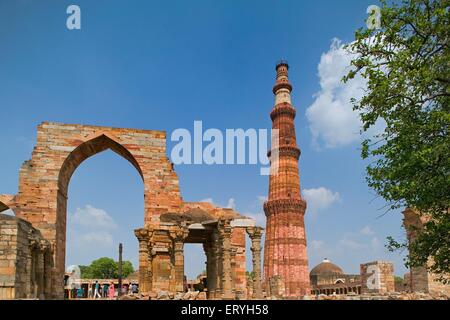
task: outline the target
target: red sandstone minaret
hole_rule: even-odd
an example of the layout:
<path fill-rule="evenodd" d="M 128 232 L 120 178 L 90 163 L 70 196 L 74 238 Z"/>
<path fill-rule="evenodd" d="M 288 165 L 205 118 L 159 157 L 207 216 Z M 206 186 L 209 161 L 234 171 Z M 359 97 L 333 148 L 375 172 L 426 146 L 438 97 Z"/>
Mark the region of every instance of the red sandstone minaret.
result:
<path fill-rule="evenodd" d="M 295 109 L 291 104 L 291 95 L 292 87 L 288 79 L 288 71 L 289 67 L 286 61 L 280 61 L 276 67 L 276 82 L 273 88 L 273 92 L 275 96 L 275 105 L 270 115 L 273 123 L 271 128 L 279 130 L 279 145 L 270 151 L 271 169 L 275 171 L 270 176 L 268 200 L 264 204 L 264 209 L 266 216 L 266 232 L 264 252 L 264 275 L 266 283 L 274 276 L 280 276 L 285 288 L 285 296 L 294 297 L 309 294 L 310 284 L 309 277 L 304 218 L 306 203 L 302 198 L 301 193 L 298 163 L 300 152 L 296 142 L 294 120 L 296 113 Z"/>

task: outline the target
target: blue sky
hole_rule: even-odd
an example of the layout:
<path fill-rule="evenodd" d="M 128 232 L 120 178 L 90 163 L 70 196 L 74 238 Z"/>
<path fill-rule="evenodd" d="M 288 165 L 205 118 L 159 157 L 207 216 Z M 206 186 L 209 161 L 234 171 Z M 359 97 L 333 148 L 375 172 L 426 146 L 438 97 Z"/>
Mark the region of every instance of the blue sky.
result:
<path fill-rule="evenodd" d="M 394 261 L 396 274 L 403 275 L 406 271 L 402 263 L 403 255 L 387 253 L 384 247 L 386 236 L 403 237 L 401 214 L 396 211 L 382 216 L 384 203 L 364 184 L 365 164 L 360 158 L 357 114 L 353 114 L 347 98 L 357 94 L 365 82 L 361 79 L 344 86 L 338 80 L 349 58 L 340 46 L 353 40 L 354 30 L 365 25 L 367 7 L 377 1 L 354 0 L 340 1 L 127 1 L 62 1 L 0 0 L 0 110 L 3 120 L 0 129 L 0 193 L 17 193 L 19 165 L 29 158 L 36 138 L 36 126 L 43 121 L 50 121 L 163 130 L 169 134 L 176 128 L 193 129 L 194 120 L 202 120 L 204 128 L 271 128 L 269 113 L 273 105 L 274 64 L 282 57 L 290 62 L 290 79 L 294 87 L 293 102 L 297 110 L 296 126 L 298 142 L 302 150 L 300 164 L 302 189 L 309 203 L 306 224 L 311 268 L 326 256 L 349 273 L 359 273 L 359 263 L 381 259 Z M 115 256 L 118 242 L 124 242 L 125 258 L 137 262 L 137 242 L 131 230 L 143 224 L 143 185 L 138 173 L 128 162 L 111 152 L 104 152 L 86 160 L 76 171 L 69 186 L 69 211 L 67 264 L 86 264 L 99 256 Z M 259 166 L 232 166 L 176 165 L 183 199 L 191 201 L 209 199 L 220 206 L 232 205 L 243 214 L 250 214 L 264 224 L 261 200 L 268 193 L 268 178 L 259 174 Z M 191 278 L 204 269 L 204 257 L 199 246 L 189 245 L 186 249 L 186 274 Z M 81 30 L 66 29 L 66 9 L 72 3 L 81 7 Z M 93 217 L 98 224 L 86 225 L 85 220 Z M 168 151 L 174 145 L 169 140 Z"/>

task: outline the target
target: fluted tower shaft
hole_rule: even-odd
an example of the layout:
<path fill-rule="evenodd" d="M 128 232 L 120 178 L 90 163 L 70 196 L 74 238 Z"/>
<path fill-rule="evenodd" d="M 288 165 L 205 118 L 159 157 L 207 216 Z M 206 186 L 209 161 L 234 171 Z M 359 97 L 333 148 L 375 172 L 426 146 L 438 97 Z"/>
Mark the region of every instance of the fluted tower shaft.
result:
<path fill-rule="evenodd" d="M 276 82 L 273 88 L 273 92 L 275 96 L 275 105 L 270 114 L 273 129 L 278 129 L 279 138 L 278 146 L 273 147 L 269 154 L 272 172 L 270 176 L 268 200 L 264 204 L 264 209 L 266 216 L 266 233 L 264 251 L 264 275 L 266 282 L 275 276 L 279 276 L 284 284 L 286 297 L 295 297 L 309 294 L 310 288 L 304 218 L 306 202 L 302 199 L 298 163 L 300 155 L 300 150 L 297 145 L 294 121 L 296 112 L 291 103 L 291 95 L 292 87 L 288 78 L 288 64 L 284 60 L 276 66 Z"/>

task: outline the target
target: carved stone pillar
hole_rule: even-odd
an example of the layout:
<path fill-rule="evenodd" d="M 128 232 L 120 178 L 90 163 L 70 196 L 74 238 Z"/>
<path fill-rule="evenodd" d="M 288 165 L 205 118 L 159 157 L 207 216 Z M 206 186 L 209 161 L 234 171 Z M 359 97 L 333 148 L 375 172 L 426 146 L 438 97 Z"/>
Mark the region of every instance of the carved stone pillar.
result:
<path fill-rule="evenodd" d="M 50 299 L 52 295 L 51 287 L 52 283 L 52 273 L 53 261 L 51 249 L 50 245 L 47 245 L 46 249 L 44 253 L 44 293 L 45 299 Z"/>
<path fill-rule="evenodd" d="M 38 298 L 38 275 L 40 271 L 39 260 L 39 240 L 35 238 L 31 233 L 29 236 L 30 265 L 29 280 L 30 283 L 29 290 L 27 293 L 28 298 Z"/>
<path fill-rule="evenodd" d="M 219 264 L 220 261 L 219 256 L 219 236 L 217 230 L 214 230 L 211 234 L 211 259 L 210 265 L 211 271 L 211 280 L 208 279 L 209 283 L 208 284 L 208 290 L 210 293 L 210 299 L 220 298 L 220 290 L 219 269 L 220 271 Z"/>
<path fill-rule="evenodd" d="M 135 235 L 139 242 L 139 287 L 140 285 L 139 292 L 147 292 L 151 291 L 152 287 L 151 259 L 151 256 L 149 250 L 149 245 L 150 235 L 148 230 L 144 228 L 135 230 Z"/>
<path fill-rule="evenodd" d="M 263 298 L 261 282 L 261 239 L 263 232 L 263 228 L 259 227 L 248 227 L 246 230 L 252 242 L 251 246 L 253 267 L 253 272 L 254 276 L 253 281 L 253 299 L 261 299 Z"/>
<path fill-rule="evenodd" d="M 177 292 L 184 292 L 184 242 L 190 231 L 182 226 L 181 228 L 173 232 L 171 232 L 171 236 L 173 240 L 174 256 L 175 278 L 175 285 L 174 290 Z"/>
<path fill-rule="evenodd" d="M 40 299 L 44 299 L 44 262 L 45 264 L 44 257 L 45 249 L 43 246 L 39 245 L 35 250 L 36 250 L 36 271 L 35 269 L 36 275 L 36 298 Z"/>
<path fill-rule="evenodd" d="M 218 225 L 219 231 L 219 235 L 221 244 L 222 262 L 222 299 L 234 299 L 232 288 L 232 278 L 231 255 L 231 231 L 230 220 L 220 220 Z"/>
<path fill-rule="evenodd" d="M 208 300 L 213 298 L 213 294 L 212 293 L 214 289 L 213 288 L 212 284 L 214 276 L 213 273 L 213 268 L 214 268 L 212 264 L 213 263 L 214 255 L 212 243 L 211 241 L 207 241 L 207 242 L 203 244 L 204 251 L 206 256 L 206 266 L 207 286 L 207 296 Z"/>
<path fill-rule="evenodd" d="M 233 246 L 231 246 L 230 254 L 231 268 L 231 283 L 234 293 L 235 298 L 237 296 L 236 285 L 236 260 L 235 260 L 237 252 L 237 248 Z"/>

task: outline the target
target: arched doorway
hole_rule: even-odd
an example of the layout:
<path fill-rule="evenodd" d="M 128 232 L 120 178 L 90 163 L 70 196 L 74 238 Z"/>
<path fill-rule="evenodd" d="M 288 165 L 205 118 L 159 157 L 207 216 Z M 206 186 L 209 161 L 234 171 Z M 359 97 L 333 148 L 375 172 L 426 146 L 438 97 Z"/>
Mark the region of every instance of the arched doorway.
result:
<path fill-rule="evenodd" d="M 66 232 L 65 265 L 67 279 L 71 274 L 72 280 L 66 280 L 65 297 L 88 297 L 94 284 L 90 279 L 104 279 L 100 281 L 101 288 L 100 294 L 106 297 L 112 280 L 118 293 L 118 271 L 117 267 L 119 243 L 123 245 L 122 256 L 123 264 L 122 283 L 125 290 L 129 287 L 130 279 L 126 276 L 139 268 L 138 263 L 138 243 L 133 230 L 142 227 L 144 216 L 144 185 L 138 171 L 120 156 L 109 149 L 88 158 L 80 164 L 71 177 L 68 188 Z M 74 288 L 81 282 L 74 279 L 81 278 L 82 292 L 77 294 Z M 80 272 L 73 275 L 71 268 L 77 267 Z M 113 263 L 117 265 L 114 273 L 111 268 Z M 130 263 L 133 268 L 131 272 Z"/>
<path fill-rule="evenodd" d="M 59 262 L 58 266 L 65 268 L 67 232 L 67 204 L 69 183 L 75 171 L 84 161 L 93 156 L 108 149 L 111 150 L 132 164 L 137 171 L 143 182 L 144 180 L 141 168 L 134 157 L 125 147 L 103 134 L 102 135 L 87 141 L 81 144 L 70 153 L 63 163 L 60 170 L 58 180 L 57 206 L 56 215 L 56 230 L 64 230 L 56 234 L 58 243 L 65 244 L 58 247 L 55 253 L 56 257 L 55 258 L 57 263 Z M 134 230 L 129 230 L 132 235 Z"/>

